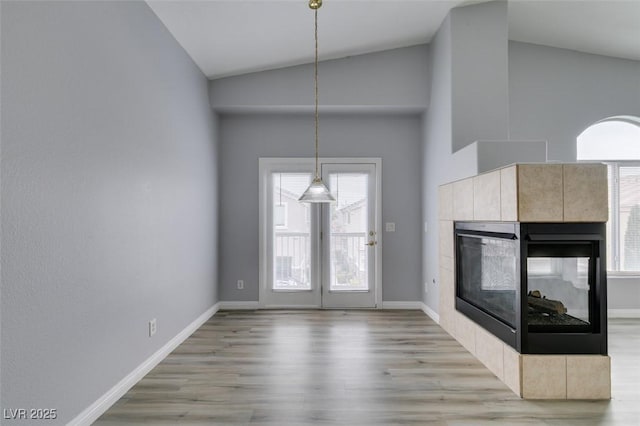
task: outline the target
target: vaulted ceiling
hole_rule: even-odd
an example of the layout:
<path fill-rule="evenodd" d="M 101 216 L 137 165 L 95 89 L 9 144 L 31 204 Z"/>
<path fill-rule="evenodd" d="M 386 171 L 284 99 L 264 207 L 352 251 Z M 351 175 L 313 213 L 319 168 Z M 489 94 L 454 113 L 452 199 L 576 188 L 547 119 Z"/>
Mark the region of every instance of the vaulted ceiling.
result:
<path fill-rule="evenodd" d="M 165 1 L 147 0 L 148 4 L 177 40 L 210 79 L 312 62 L 313 58 L 313 13 L 308 7 L 307 0 L 253 0 Z M 509 0 L 509 39 L 616 57 L 640 60 L 640 0 L 615 1 L 609 0 L 559 0 L 543 1 Z M 482 1 L 385 0 L 325 0 L 319 14 L 320 60 L 331 59 L 430 42 L 450 9 Z"/>

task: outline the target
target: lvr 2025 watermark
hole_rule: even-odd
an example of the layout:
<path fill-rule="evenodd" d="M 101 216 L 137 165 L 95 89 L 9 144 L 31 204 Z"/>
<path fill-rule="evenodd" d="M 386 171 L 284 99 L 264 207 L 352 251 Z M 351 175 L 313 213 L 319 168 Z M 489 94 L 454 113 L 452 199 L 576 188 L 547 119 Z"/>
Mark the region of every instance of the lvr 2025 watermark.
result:
<path fill-rule="evenodd" d="M 23 408 L 9 408 L 7 409 L 3 409 L 3 419 L 10 420 L 53 420 L 57 418 L 57 409 L 39 409 L 33 408 L 29 409 Z"/>

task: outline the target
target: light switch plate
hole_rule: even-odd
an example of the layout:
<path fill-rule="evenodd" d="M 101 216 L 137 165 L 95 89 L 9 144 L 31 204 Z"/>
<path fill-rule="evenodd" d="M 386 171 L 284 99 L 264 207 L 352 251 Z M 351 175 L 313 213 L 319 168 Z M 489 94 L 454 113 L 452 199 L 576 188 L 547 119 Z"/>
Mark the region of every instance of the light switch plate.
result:
<path fill-rule="evenodd" d="M 385 228 L 386 232 L 395 232 L 395 223 L 389 222 L 388 221 L 385 225 Z"/>

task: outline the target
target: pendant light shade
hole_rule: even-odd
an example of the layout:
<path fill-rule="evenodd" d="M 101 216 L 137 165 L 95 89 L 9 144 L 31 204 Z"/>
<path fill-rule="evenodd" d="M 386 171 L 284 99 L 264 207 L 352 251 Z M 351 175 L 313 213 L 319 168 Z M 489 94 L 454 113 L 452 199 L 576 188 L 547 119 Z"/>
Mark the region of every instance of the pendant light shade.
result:
<path fill-rule="evenodd" d="M 311 184 L 298 200 L 299 202 L 316 203 L 325 203 L 334 202 L 335 198 L 331 194 L 329 190 L 320 177 L 318 163 L 318 130 L 319 126 L 318 103 L 318 29 L 317 11 L 322 5 L 322 0 L 309 0 L 309 6 L 314 12 L 315 32 L 314 30 L 315 48 L 314 75 L 315 101 L 315 176 Z"/>
<path fill-rule="evenodd" d="M 311 184 L 299 199 L 300 202 L 317 203 L 322 203 L 333 202 L 336 200 L 332 195 L 327 187 L 319 177 L 315 177 Z"/>

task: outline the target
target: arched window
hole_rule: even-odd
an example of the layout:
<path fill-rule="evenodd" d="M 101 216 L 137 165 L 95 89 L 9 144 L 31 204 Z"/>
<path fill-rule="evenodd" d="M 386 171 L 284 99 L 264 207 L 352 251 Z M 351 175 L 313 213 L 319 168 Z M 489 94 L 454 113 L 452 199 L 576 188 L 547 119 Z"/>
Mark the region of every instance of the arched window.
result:
<path fill-rule="evenodd" d="M 607 266 L 610 271 L 640 273 L 640 117 L 621 116 L 602 120 L 587 128 L 577 139 L 577 161 L 601 161 L 607 163 L 609 170 L 609 221 L 607 225 Z"/>

